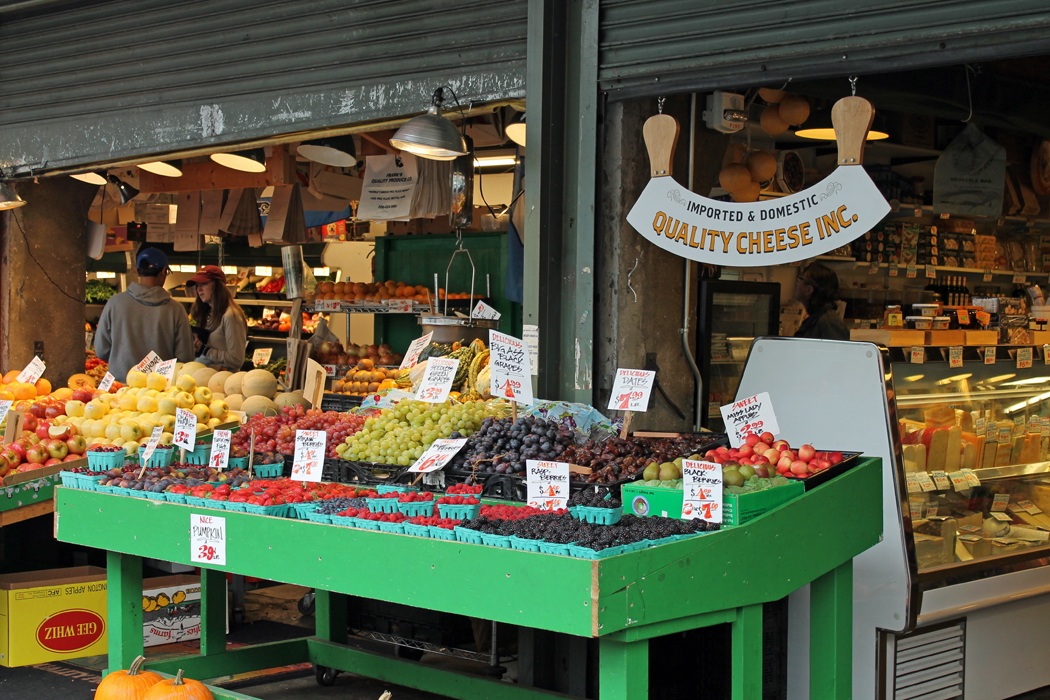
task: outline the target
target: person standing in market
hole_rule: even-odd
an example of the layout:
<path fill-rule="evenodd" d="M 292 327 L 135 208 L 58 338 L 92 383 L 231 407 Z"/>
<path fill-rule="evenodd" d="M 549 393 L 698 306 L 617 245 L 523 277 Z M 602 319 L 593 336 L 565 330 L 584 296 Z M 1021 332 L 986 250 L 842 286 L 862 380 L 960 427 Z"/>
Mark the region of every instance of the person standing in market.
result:
<path fill-rule="evenodd" d="M 130 283 L 126 291 L 112 296 L 105 306 L 99 320 L 94 342 L 95 355 L 109 363 L 109 371 L 117 380 L 124 381 L 128 373 L 153 350 L 162 360 L 175 359 L 180 362 L 191 362 L 194 353 L 193 340 L 189 319 L 184 308 L 163 288 L 168 274 L 168 260 L 163 251 L 151 247 L 139 252 L 136 263 L 139 281 Z"/>
<path fill-rule="evenodd" d="M 803 304 L 808 315 L 793 337 L 838 340 L 850 340 L 849 330 L 843 320 L 839 318 L 836 312 L 836 304 L 839 288 L 837 274 L 829 268 L 819 263 L 810 263 L 798 276 L 794 298 Z"/>
<path fill-rule="evenodd" d="M 204 267 L 186 283 L 187 292 L 195 297 L 190 314 L 200 331 L 194 335 L 194 346 L 199 356 L 195 360 L 215 369 L 224 369 L 234 372 L 240 371 L 244 361 L 247 342 L 247 324 L 244 312 L 235 302 L 226 284 L 226 278 L 220 267 L 211 265 Z"/>

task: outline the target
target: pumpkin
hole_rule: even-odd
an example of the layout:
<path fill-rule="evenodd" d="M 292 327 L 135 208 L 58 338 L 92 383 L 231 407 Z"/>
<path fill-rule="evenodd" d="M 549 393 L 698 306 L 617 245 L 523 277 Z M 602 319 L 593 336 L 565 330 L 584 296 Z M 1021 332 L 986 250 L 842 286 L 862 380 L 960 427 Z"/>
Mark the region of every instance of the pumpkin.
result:
<path fill-rule="evenodd" d="M 142 700 L 153 686 L 162 681 L 162 677 L 157 673 L 140 670 L 145 658 L 140 655 L 133 662 L 127 671 L 118 670 L 108 674 L 100 683 L 95 693 L 96 700 Z"/>
<path fill-rule="evenodd" d="M 214 700 L 214 696 L 206 686 L 198 681 L 184 678 L 182 669 L 179 669 L 174 678 L 161 680 L 157 683 L 143 696 L 143 700 Z M 101 700 L 97 693 L 96 699 Z"/>

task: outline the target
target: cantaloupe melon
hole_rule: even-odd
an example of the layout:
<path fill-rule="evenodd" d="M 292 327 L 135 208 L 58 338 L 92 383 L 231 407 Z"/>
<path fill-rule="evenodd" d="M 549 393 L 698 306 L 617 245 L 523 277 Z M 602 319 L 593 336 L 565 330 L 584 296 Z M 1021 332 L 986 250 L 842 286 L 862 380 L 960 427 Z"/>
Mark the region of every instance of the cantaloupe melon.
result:
<path fill-rule="evenodd" d="M 242 393 L 242 381 L 248 372 L 238 372 L 231 375 L 226 381 L 224 385 L 224 391 L 228 396 Z"/>
<path fill-rule="evenodd" d="M 225 370 L 214 373 L 208 381 L 207 386 L 214 394 L 219 393 L 225 393 L 224 383 L 233 373 Z"/>
<path fill-rule="evenodd" d="M 242 406 L 245 398 L 239 394 L 231 394 L 226 396 L 222 399 L 226 402 L 230 410 L 234 410 L 238 411 L 242 410 Z"/>
<path fill-rule="evenodd" d="M 225 394 L 221 391 L 217 391 L 219 392 L 213 392 L 212 395 L 212 400 L 224 400 L 225 398 Z"/>
<path fill-rule="evenodd" d="M 210 378 L 219 372 L 213 368 L 205 367 L 195 371 L 192 375 L 198 387 L 209 387 Z"/>
<path fill-rule="evenodd" d="M 181 368 L 181 373 L 177 372 L 175 376 L 181 376 L 181 374 L 188 374 L 192 376 L 197 370 L 207 367 L 203 364 L 198 362 L 192 361 L 194 362 L 185 363 Z"/>
<path fill-rule="evenodd" d="M 280 411 L 274 402 L 269 397 L 258 395 L 246 397 L 240 409 L 249 417 L 261 412 L 265 415 L 277 415 Z"/>
<path fill-rule="evenodd" d="M 289 406 L 301 405 L 307 408 L 311 407 L 310 402 L 303 397 L 302 392 L 297 391 L 295 392 L 289 392 L 279 393 L 274 397 L 274 401 L 278 408 L 283 408 Z"/>
<path fill-rule="evenodd" d="M 278 390 L 278 383 L 276 377 L 268 371 L 261 369 L 255 369 L 248 372 L 243 379 L 241 383 L 241 393 L 246 399 L 253 396 L 264 396 L 272 399 L 276 394 Z"/>

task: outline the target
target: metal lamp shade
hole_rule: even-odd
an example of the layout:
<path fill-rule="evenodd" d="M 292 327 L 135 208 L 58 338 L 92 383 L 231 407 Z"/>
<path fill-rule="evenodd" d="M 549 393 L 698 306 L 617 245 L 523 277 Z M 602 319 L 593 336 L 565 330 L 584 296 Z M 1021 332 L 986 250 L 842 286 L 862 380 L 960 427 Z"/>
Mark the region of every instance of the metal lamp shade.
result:
<path fill-rule="evenodd" d="M 109 175 L 109 182 L 115 185 L 120 195 L 121 204 L 125 204 L 130 201 L 139 194 L 139 190 L 135 188 L 113 175 Z"/>
<path fill-rule="evenodd" d="M 459 156 L 466 155 L 468 150 L 463 138 L 456 126 L 449 120 L 441 116 L 440 108 L 435 105 L 430 108 L 427 114 L 416 117 L 410 120 L 399 129 L 389 141 L 392 147 L 429 159 L 449 162 Z"/>
<path fill-rule="evenodd" d="M 264 149 L 256 148 L 242 151 L 226 153 L 214 153 L 209 156 L 211 160 L 226 167 L 240 171 L 257 173 L 266 171 L 266 161 Z"/>
<path fill-rule="evenodd" d="M 93 185 L 105 185 L 107 182 L 105 175 L 102 173 L 96 171 L 94 172 L 80 173 L 71 175 L 72 178 Z"/>
<path fill-rule="evenodd" d="M 163 161 L 157 161 L 139 164 L 138 167 L 142 170 L 161 176 L 170 177 L 181 177 L 183 173 L 182 168 L 182 159 L 177 160 Z"/>
<path fill-rule="evenodd" d="M 4 184 L 0 183 L 0 210 L 6 210 L 24 206 L 26 203 L 20 196 Z"/>
<path fill-rule="evenodd" d="M 520 113 L 515 115 L 505 127 L 505 135 L 515 143 L 526 148 L 526 117 L 525 113 Z"/>
<path fill-rule="evenodd" d="M 357 165 L 356 149 L 352 135 L 345 136 L 331 137 L 301 142 L 297 148 L 297 153 L 313 162 L 335 167 L 348 168 Z"/>
<path fill-rule="evenodd" d="M 824 109 L 815 113 L 802 125 L 794 129 L 794 136 L 813 140 L 836 141 L 836 134 L 832 122 L 830 109 Z M 878 128 L 881 122 L 877 117 L 867 135 L 866 140 L 879 140 L 888 138 L 888 134 Z"/>

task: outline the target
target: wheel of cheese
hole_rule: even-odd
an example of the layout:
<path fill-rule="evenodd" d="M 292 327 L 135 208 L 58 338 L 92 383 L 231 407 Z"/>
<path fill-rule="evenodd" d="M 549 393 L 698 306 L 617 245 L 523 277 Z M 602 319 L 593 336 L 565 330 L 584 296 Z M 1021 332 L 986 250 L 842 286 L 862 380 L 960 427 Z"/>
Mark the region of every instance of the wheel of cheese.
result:
<path fill-rule="evenodd" d="M 796 126 L 801 125 L 810 116 L 810 105 L 803 97 L 796 95 L 786 95 L 778 105 L 778 109 L 780 117 L 789 124 Z"/>
<path fill-rule="evenodd" d="M 775 157 L 767 151 L 754 151 L 748 158 L 745 164 L 751 175 L 751 179 L 755 182 L 762 183 L 770 181 L 776 174 L 777 170 L 777 161 Z"/>
<path fill-rule="evenodd" d="M 781 116 L 779 110 L 779 106 L 774 104 L 766 107 L 763 111 L 760 118 L 760 122 L 762 129 L 772 136 L 775 136 L 783 133 L 788 130 L 789 125 Z"/>
<path fill-rule="evenodd" d="M 749 188 L 752 182 L 751 174 L 748 168 L 740 164 L 730 164 L 723 168 L 719 174 L 719 182 L 722 188 L 731 193 L 746 192 Z"/>
<path fill-rule="evenodd" d="M 737 193 L 731 193 L 732 200 L 739 203 L 746 203 L 758 201 L 761 190 L 761 185 L 757 182 L 751 181 L 749 188 L 746 191 Z"/>
<path fill-rule="evenodd" d="M 775 104 L 780 102 L 787 94 L 786 91 L 769 88 L 759 88 L 759 96 L 766 102 L 770 104 Z"/>

